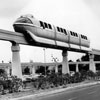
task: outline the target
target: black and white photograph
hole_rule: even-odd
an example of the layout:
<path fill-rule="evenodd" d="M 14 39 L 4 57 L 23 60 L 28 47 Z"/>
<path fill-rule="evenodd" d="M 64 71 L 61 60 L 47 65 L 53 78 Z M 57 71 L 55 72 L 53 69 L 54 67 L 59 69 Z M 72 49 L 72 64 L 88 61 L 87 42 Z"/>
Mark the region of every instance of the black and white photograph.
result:
<path fill-rule="evenodd" d="M 100 100 L 100 27 L 100 0 L 0 0 L 0 100 Z"/>

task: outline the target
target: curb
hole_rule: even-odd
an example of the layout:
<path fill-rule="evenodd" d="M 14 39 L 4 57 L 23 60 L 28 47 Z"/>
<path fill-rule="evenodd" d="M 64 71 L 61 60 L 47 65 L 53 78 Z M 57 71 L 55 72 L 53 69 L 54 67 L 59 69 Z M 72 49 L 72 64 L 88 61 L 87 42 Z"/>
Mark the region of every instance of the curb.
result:
<path fill-rule="evenodd" d="M 75 86 L 70 86 L 66 88 L 62 88 L 57 90 L 52 90 L 49 92 L 43 91 L 45 92 L 37 93 L 32 95 L 22 96 L 24 97 L 12 98 L 8 100 L 20 100 L 21 99 L 33 97 L 33 98 L 37 96 L 43 96 L 53 94 L 59 93 L 64 91 L 77 88 L 82 87 L 89 86 L 93 85 L 100 84 L 100 82 L 94 82 L 92 83 L 85 83 Z"/>

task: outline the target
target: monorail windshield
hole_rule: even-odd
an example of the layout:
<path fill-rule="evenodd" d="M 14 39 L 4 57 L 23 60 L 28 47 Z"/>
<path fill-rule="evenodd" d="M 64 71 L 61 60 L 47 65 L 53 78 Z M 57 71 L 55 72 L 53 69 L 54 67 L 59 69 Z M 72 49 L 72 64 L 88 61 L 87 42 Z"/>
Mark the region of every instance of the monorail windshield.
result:
<path fill-rule="evenodd" d="M 18 19 L 16 22 L 21 23 L 28 23 L 33 24 L 31 20 L 29 19 L 23 18 Z"/>

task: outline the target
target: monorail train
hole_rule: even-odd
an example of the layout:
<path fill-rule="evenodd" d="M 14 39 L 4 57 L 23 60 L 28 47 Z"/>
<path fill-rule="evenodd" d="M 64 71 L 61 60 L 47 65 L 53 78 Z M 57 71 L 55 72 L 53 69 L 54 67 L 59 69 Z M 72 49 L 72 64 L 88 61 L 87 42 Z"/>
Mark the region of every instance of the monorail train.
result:
<path fill-rule="evenodd" d="M 84 50 L 89 51 L 90 49 L 90 41 L 87 36 L 80 34 L 78 34 L 78 33 L 67 30 L 64 28 L 63 28 L 56 26 L 50 24 L 36 19 L 35 20 L 34 16 L 30 15 L 24 15 L 20 17 L 14 22 L 13 27 L 15 28 L 13 29 L 17 32 L 20 32 L 27 36 L 27 34 L 29 34 L 31 38 L 31 39 L 28 40 L 33 40 L 35 42 L 40 44 L 40 45 L 44 44 L 49 46 L 50 45 L 63 48 L 69 49 Z"/>

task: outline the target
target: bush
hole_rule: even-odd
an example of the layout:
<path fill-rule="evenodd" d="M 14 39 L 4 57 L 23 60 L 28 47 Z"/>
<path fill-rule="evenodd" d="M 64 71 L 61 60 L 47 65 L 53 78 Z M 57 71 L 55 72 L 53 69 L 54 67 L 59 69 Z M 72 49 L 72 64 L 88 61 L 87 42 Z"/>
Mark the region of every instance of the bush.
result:
<path fill-rule="evenodd" d="M 88 72 L 87 70 L 87 77 L 90 79 L 94 79 L 95 77 L 95 73 L 93 71 L 89 70 Z"/>
<path fill-rule="evenodd" d="M 0 79 L 0 91 L 3 95 L 4 94 L 6 89 L 7 91 L 8 89 L 9 93 L 21 91 L 23 84 L 22 85 L 22 80 L 16 77 L 17 76 L 5 77 L 1 76 Z"/>
<path fill-rule="evenodd" d="M 84 70 L 80 72 L 76 72 L 72 77 L 71 75 L 67 73 L 68 74 L 53 73 L 49 74 L 46 76 L 39 76 L 38 78 L 34 79 L 27 78 L 27 80 L 22 82 L 23 81 L 15 76 L 7 77 L 7 75 L 5 74 L 1 74 L 0 79 L 0 91 L 3 95 L 5 92 L 5 90 L 7 90 L 11 93 L 13 92 L 17 92 L 21 90 L 23 87 L 23 86 L 26 87 L 28 86 L 26 84 L 32 83 L 30 84 L 33 85 L 34 88 L 38 90 L 39 89 L 45 89 L 52 88 L 60 86 L 66 87 L 66 84 L 75 83 L 81 82 L 87 79 L 97 79 L 94 77 L 96 77 L 100 76 L 100 72 L 96 73 L 96 74 L 91 71 L 84 71 Z"/>

